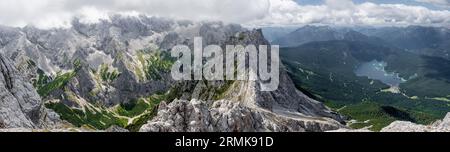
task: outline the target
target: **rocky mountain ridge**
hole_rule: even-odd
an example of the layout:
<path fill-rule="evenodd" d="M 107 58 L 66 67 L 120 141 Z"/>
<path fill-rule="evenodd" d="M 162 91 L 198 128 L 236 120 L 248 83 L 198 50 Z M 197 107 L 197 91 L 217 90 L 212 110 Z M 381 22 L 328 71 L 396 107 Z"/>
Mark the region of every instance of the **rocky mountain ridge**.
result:
<path fill-rule="evenodd" d="M 346 127 L 336 121 L 329 118 L 322 118 L 322 119 L 315 117 L 282 114 L 254 106 L 254 107 L 247 106 L 243 103 L 224 100 L 215 101 L 211 107 L 209 107 L 201 101 L 193 99 L 195 100 L 189 101 L 176 100 L 169 104 L 161 103 L 159 109 L 157 116 L 146 124 L 139 130 L 142 132 L 256 132 L 264 132 L 268 131 L 275 132 L 318 132 L 337 129 Z"/>
<path fill-rule="evenodd" d="M 220 106 L 224 123 L 225 117 L 232 116 L 230 125 L 215 126 L 210 129 L 200 129 L 210 127 L 198 125 L 190 130 L 207 131 L 323 131 L 345 127 L 338 122 L 344 122 L 340 115 L 333 112 L 321 103 L 308 97 L 296 89 L 285 72 L 280 73 L 280 88 L 273 92 L 261 92 L 257 82 L 247 81 L 205 81 L 177 82 L 170 79 L 167 69 L 171 64 L 171 59 L 166 56 L 171 48 L 178 44 L 193 46 L 193 37 L 202 36 L 205 45 L 214 44 L 221 46 L 228 44 L 248 44 L 261 45 L 268 44 L 260 30 L 249 30 L 236 25 L 227 25 L 215 22 L 196 23 L 188 21 L 180 21 L 142 16 L 136 17 L 112 16 L 111 21 L 104 21 L 94 24 L 87 24 L 75 19 L 72 23 L 72 28 L 43 30 L 32 27 L 18 28 L 0 27 L 0 49 L 6 59 L 11 60 L 11 65 L 18 69 L 21 77 L 27 78 L 26 93 L 33 92 L 32 99 L 22 101 L 33 105 L 30 111 L 23 110 L 30 118 L 23 116 L 19 119 L 8 118 L 12 112 L 6 112 L 3 121 L 17 121 L 18 125 L 6 125 L 2 128 L 34 128 L 37 115 L 36 109 L 47 107 L 56 111 L 60 117 L 78 127 L 85 127 L 103 130 L 115 125 L 134 131 L 155 131 L 153 124 L 170 124 L 171 119 L 163 114 L 172 109 L 200 109 L 204 111 L 196 116 L 208 121 L 220 117 L 209 115 Z M 188 110 L 168 114 L 178 116 L 177 121 L 187 122 L 191 116 L 185 114 Z M 256 125 L 249 126 L 238 118 L 239 114 L 250 114 L 256 117 L 247 123 Z M 10 92 L 11 85 L 9 75 L 4 79 L 5 89 L 1 93 Z M 189 131 L 184 129 L 159 127 L 159 131 Z M 15 101 L 8 98 L 8 102 Z"/>

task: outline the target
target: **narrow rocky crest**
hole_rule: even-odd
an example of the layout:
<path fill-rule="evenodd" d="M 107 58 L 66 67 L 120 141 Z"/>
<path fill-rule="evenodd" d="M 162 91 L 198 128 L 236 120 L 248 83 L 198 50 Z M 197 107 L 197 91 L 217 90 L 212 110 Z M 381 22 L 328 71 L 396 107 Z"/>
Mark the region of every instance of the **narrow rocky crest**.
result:
<path fill-rule="evenodd" d="M 142 132 L 253 132 L 257 131 L 262 132 L 268 131 L 279 132 L 318 132 L 337 129 L 345 127 L 339 123 L 328 118 L 320 118 L 303 116 L 292 116 L 280 115 L 264 109 L 248 107 L 241 103 L 227 100 L 221 100 L 214 102 L 212 106 L 208 107 L 203 101 L 193 99 L 192 101 L 177 100 L 167 105 L 166 103 L 161 103 L 159 108 L 158 115 L 154 119 L 150 121 L 139 130 Z"/>

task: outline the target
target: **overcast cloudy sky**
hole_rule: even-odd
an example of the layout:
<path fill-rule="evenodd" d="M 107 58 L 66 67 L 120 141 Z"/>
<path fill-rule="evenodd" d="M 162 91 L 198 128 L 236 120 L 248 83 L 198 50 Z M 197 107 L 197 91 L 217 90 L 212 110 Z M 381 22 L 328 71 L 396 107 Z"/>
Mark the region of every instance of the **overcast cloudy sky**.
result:
<path fill-rule="evenodd" d="M 41 28 L 60 27 L 70 27 L 70 22 L 73 17 L 78 17 L 84 22 L 95 22 L 99 19 L 107 19 L 110 14 L 124 14 L 128 15 L 145 14 L 151 16 L 155 16 L 170 17 L 178 19 L 201 20 L 220 20 L 226 22 L 239 23 L 248 26 L 281 26 L 313 24 L 339 25 L 348 26 L 358 25 L 383 26 L 401 26 L 410 25 L 441 26 L 450 27 L 450 0 L 0 0 L 0 24 L 10 26 L 23 26 L 31 24 Z"/>

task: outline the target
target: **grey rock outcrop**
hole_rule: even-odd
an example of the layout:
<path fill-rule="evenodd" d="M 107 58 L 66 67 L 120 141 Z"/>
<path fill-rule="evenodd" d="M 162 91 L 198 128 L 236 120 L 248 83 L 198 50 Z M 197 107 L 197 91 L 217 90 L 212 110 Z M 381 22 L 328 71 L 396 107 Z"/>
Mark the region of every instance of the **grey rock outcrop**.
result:
<path fill-rule="evenodd" d="M 243 103 L 226 100 L 220 100 L 213 103 L 211 107 L 209 107 L 202 101 L 193 99 L 192 101 L 177 100 L 167 105 L 166 103 L 161 103 L 159 108 L 158 115 L 154 119 L 150 121 L 139 130 L 142 132 L 251 132 L 258 131 L 262 132 L 266 131 L 283 132 L 304 132 L 302 131 L 317 132 L 331 130 L 345 127 L 339 123 L 329 118 L 320 118 L 304 116 L 298 116 L 278 114 L 270 111 L 259 108 L 245 106 Z"/>
<path fill-rule="evenodd" d="M 20 75 L 16 69 L 7 58 L 0 54 L 0 123 L 0 128 L 16 128 L 20 127 L 27 128 L 39 128 L 46 124 L 55 123 L 58 121 L 59 117 L 57 114 L 50 112 L 48 109 L 44 108 L 43 103 L 40 98 L 36 91 L 31 84 L 24 80 L 24 77 Z"/>
<path fill-rule="evenodd" d="M 422 125 L 404 121 L 396 121 L 392 123 L 388 126 L 382 129 L 381 132 L 450 132 L 450 114 L 449 112 L 443 120 L 441 120 L 437 121 L 430 125 Z"/>
<path fill-rule="evenodd" d="M 112 126 L 105 130 L 107 132 L 130 132 L 128 130 L 115 125 Z"/>

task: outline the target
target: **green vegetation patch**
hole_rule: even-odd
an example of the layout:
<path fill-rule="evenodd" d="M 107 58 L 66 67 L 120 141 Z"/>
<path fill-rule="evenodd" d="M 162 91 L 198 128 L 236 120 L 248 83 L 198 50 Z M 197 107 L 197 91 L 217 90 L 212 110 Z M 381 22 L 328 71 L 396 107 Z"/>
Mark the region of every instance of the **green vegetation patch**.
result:
<path fill-rule="evenodd" d="M 170 72 L 173 62 L 170 60 L 165 59 L 163 54 L 159 53 L 154 54 L 156 55 L 151 55 L 149 59 L 146 60 L 146 67 L 144 68 L 147 79 L 152 80 L 160 80 L 163 78 L 162 73 L 166 73 Z"/>
<path fill-rule="evenodd" d="M 216 89 L 218 90 L 215 91 L 214 98 L 215 100 L 219 100 L 219 99 L 223 98 L 226 93 L 234 83 L 236 81 L 228 80 L 226 81 L 225 81 L 224 85 L 223 85 Z"/>
<path fill-rule="evenodd" d="M 99 106 L 91 105 L 81 108 L 73 108 L 69 107 L 62 103 L 46 103 L 46 107 L 53 110 L 61 116 L 61 119 L 65 120 L 77 127 L 88 126 L 92 128 L 103 130 L 108 128 L 113 125 L 116 125 L 130 130 L 131 131 L 138 131 L 141 126 L 156 115 L 158 105 L 162 101 L 167 99 L 169 93 L 160 95 L 156 94 L 145 98 L 141 98 L 137 100 L 133 100 L 126 104 L 121 104 L 112 110 Z"/>
<path fill-rule="evenodd" d="M 105 64 L 102 64 L 100 67 L 99 73 L 101 78 L 103 82 L 107 82 L 108 83 L 114 81 L 118 76 L 119 78 L 120 73 L 115 69 L 111 70 L 109 66 Z"/>
<path fill-rule="evenodd" d="M 141 127 L 145 124 L 151 119 L 157 115 L 157 107 L 155 107 L 149 112 L 147 112 L 134 119 L 133 119 L 132 123 L 126 126 L 125 128 L 132 132 L 138 132 Z"/>
<path fill-rule="evenodd" d="M 371 126 L 370 130 L 374 131 L 378 131 L 385 127 L 394 121 L 399 120 L 406 121 L 410 121 L 415 123 L 424 124 L 429 124 L 438 119 L 438 117 L 436 116 L 420 112 L 412 111 L 390 106 L 384 106 L 378 103 L 365 101 L 357 104 L 347 106 L 342 108 L 339 112 L 340 113 L 348 116 L 352 119 L 357 120 L 357 122 L 349 125 L 351 127 L 357 129 L 366 127 Z"/>
<path fill-rule="evenodd" d="M 37 90 L 38 94 L 42 97 L 47 97 L 49 94 L 55 90 L 63 88 L 72 78 L 76 76 L 76 72 L 74 71 L 70 72 L 68 72 L 64 74 L 60 75 L 57 75 L 55 79 L 52 81 L 42 86 L 37 88 Z"/>
<path fill-rule="evenodd" d="M 138 61 L 142 64 L 143 74 L 142 71 L 137 69 L 136 73 L 140 79 L 144 75 L 147 80 L 162 80 L 163 78 L 163 74 L 165 73 L 169 73 L 173 64 L 175 61 L 175 59 L 171 57 L 170 53 L 169 53 L 165 51 L 150 51 L 140 50 L 142 51 L 138 51 L 137 55 Z"/>
<path fill-rule="evenodd" d="M 151 105 L 144 101 L 144 99 L 140 99 L 137 101 L 132 101 L 129 103 L 123 103 L 118 106 L 116 110 L 117 113 L 122 116 L 133 117 L 134 117 L 143 113 L 148 109 L 149 109 L 150 106 Z"/>
<path fill-rule="evenodd" d="M 122 116 L 130 117 L 134 117 L 142 114 L 149 110 L 152 110 L 155 106 L 159 105 L 160 102 L 165 99 L 166 96 L 164 95 L 158 95 L 156 94 L 146 98 L 141 98 L 137 100 L 133 100 L 127 103 L 123 103 L 118 106 L 115 111 L 116 111 L 116 113 Z"/>
<path fill-rule="evenodd" d="M 134 132 L 139 131 L 140 127 L 145 124 L 157 114 L 158 105 L 163 101 L 168 99 L 167 98 L 169 93 L 167 93 L 162 95 L 156 94 L 146 98 L 142 98 L 136 101 L 136 100 L 132 101 L 131 103 L 125 104 L 120 104 L 116 111 L 119 115 L 126 116 L 132 118 L 132 122 L 125 126 L 124 127 L 129 130 Z"/>
<path fill-rule="evenodd" d="M 44 98 L 48 96 L 51 92 L 55 91 L 55 90 L 63 88 L 71 79 L 75 77 L 77 73 L 81 68 L 81 61 L 79 60 L 75 60 L 73 64 L 74 70 L 71 71 L 63 74 L 62 75 L 59 71 L 54 79 L 53 79 L 45 74 L 42 70 L 38 70 L 38 76 L 33 83 L 39 95 Z"/>
<path fill-rule="evenodd" d="M 40 69 L 38 69 L 37 72 L 37 77 L 32 80 L 33 84 L 34 87 L 37 88 L 41 88 L 45 85 L 52 81 L 52 78 L 49 76 L 45 74 L 45 72 Z"/>
<path fill-rule="evenodd" d="M 106 129 L 111 126 L 115 125 L 123 127 L 127 125 L 128 121 L 126 118 L 121 118 L 117 117 L 112 113 L 103 108 L 89 108 L 85 107 L 83 108 L 84 110 L 73 108 L 71 108 L 67 106 L 62 103 L 48 103 L 47 102 L 46 107 L 52 109 L 60 115 L 62 119 L 67 121 L 74 125 L 74 126 L 79 127 L 86 125 L 98 129 Z"/>

